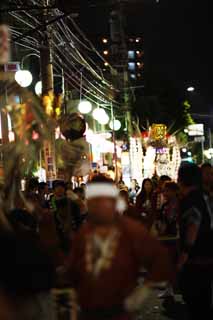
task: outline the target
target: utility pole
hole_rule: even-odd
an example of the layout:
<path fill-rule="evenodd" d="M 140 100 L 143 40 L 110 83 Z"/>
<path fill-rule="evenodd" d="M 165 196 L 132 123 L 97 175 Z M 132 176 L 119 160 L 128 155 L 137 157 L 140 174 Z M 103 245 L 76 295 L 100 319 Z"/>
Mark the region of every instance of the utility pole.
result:
<path fill-rule="evenodd" d="M 128 50 L 126 41 L 125 26 L 125 17 L 123 12 L 124 10 L 124 1 L 117 0 L 117 3 L 114 8 L 111 12 L 110 21 L 110 27 L 111 39 L 112 45 L 111 45 L 113 64 L 117 71 L 118 85 L 122 93 L 123 109 L 127 115 L 128 131 L 131 135 L 132 131 L 132 128 L 130 106 L 129 84 L 128 67 Z"/>
<path fill-rule="evenodd" d="M 54 85 L 53 80 L 53 66 L 52 62 L 51 43 L 51 31 L 50 26 L 47 26 L 41 43 L 40 50 L 40 63 L 41 73 L 42 87 L 43 95 L 48 94 L 50 95 L 53 94 Z M 47 23 L 48 17 L 48 10 L 44 8 L 42 17 L 43 19 L 43 23 Z M 43 0 L 43 4 L 44 6 L 48 6 L 49 4 L 49 0 Z"/>
<path fill-rule="evenodd" d="M 50 101 L 50 105 L 53 101 L 54 90 L 53 69 L 52 57 L 51 40 L 51 26 L 47 25 L 41 40 L 40 53 L 40 66 L 42 86 L 42 97 L 47 96 L 51 102 Z M 55 128 L 53 124 L 49 122 L 50 135 L 49 140 L 44 142 L 44 155 L 45 165 L 47 180 L 52 180 L 56 179 L 56 166 L 55 143 Z M 46 25 L 49 17 L 48 9 L 43 9 L 42 21 Z M 51 5 L 50 0 L 43 0 L 43 7 L 47 7 Z M 47 107 L 44 105 L 42 106 L 45 108 Z"/>
<path fill-rule="evenodd" d="M 1 135 L 0 140 L 1 140 L 0 144 L 4 145 L 8 144 L 9 140 L 8 133 L 8 119 L 7 112 L 3 111 L 3 108 L 7 105 L 8 99 L 7 88 L 8 84 L 8 80 L 9 80 L 6 74 L 6 78 L 4 72 L 4 65 L 8 63 L 10 58 L 10 50 L 9 33 L 7 23 L 8 25 L 8 16 L 9 15 L 0 13 L 0 88 L 1 88 L 0 93 L 0 133 Z M 6 156 L 5 154 L 1 154 L 0 157 L 0 179 L 2 179 L 4 174 L 3 174 L 5 166 L 7 161 Z M 0 9 L 4 9 L 6 5 L 6 1 L 1 1 L 0 8 Z M 3 78 L 1 75 L 3 75 L 4 74 Z"/>
<path fill-rule="evenodd" d="M 112 73 L 112 80 L 118 87 L 123 96 L 121 96 L 123 107 L 122 105 L 122 110 L 125 114 L 125 121 L 127 128 L 127 132 L 128 136 L 132 136 L 132 128 L 131 111 L 129 89 L 128 64 L 128 51 L 126 41 L 126 37 L 124 28 L 125 24 L 125 19 L 123 11 L 123 1 L 117 0 L 117 1 L 110 15 L 110 28 L 111 40 L 112 62 L 112 66 L 116 69 L 117 73 Z M 131 158 L 130 161 L 130 177 L 132 176 L 131 163 Z"/>

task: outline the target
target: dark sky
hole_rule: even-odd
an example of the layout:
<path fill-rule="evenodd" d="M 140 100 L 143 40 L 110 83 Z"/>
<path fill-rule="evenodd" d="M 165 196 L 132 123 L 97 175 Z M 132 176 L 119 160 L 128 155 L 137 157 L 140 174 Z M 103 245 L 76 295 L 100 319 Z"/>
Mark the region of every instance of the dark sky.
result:
<path fill-rule="evenodd" d="M 208 106 L 213 105 L 213 24 L 211 0 L 162 0 L 158 3 L 154 0 L 138 0 L 138 4 L 133 4 L 129 5 L 126 11 L 127 13 L 128 29 L 130 33 L 144 33 L 145 62 L 145 69 L 147 77 L 151 77 L 151 84 L 154 92 L 161 80 L 171 82 L 183 95 L 188 85 L 194 85 L 196 89 L 196 94 L 195 99 L 200 101 L 199 108 L 204 110 Z M 81 12 L 81 28 L 88 34 L 104 32 L 108 32 L 108 20 L 109 6 L 101 6 Z"/>

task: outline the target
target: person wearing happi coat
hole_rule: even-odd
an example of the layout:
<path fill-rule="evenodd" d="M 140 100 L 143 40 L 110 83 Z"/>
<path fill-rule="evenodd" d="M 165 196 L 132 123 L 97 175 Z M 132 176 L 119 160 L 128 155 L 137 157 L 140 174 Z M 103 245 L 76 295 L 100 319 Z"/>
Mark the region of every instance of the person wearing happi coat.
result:
<path fill-rule="evenodd" d="M 161 246 L 158 241 L 151 237 L 148 231 L 139 223 L 127 217 L 118 214 L 117 210 L 119 195 L 119 191 L 114 183 L 109 179 L 101 175 L 94 177 L 87 187 L 86 194 L 88 209 L 88 220 L 81 228 L 74 239 L 71 253 L 64 269 L 64 274 L 67 281 L 76 291 L 78 303 L 80 307 L 80 319 L 85 320 L 100 320 L 104 319 L 121 320 L 130 319 L 132 314 L 140 309 L 152 289 L 154 283 L 162 281 L 171 280 L 173 276 L 172 266 L 166 249 Z M 137 287 L 138 275 L 142 267 L 147 269 L 148 275 L 142 287 Z"/>

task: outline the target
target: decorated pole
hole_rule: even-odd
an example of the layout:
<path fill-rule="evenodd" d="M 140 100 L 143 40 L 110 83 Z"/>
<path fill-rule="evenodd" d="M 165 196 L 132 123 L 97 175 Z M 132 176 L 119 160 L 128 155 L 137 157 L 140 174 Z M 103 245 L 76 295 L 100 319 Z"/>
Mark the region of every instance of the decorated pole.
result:
<path fill-rule="evenodd" d="M 54 115 L 54 110 L 53 106 L 54 98 L 54 91 L 53 68 L 52 60 L 51 43 L 51 33 L 50 26 L 47 26 L 42 39 L 40 49 L 40 64 L 42 87 L 42 103 L 44 108 L 47 115 L 51 117 Z M 52 180 L 56 179 L 57 172 L 56 168 L 55 151 L 55 128 L 54 124 L 50 121 L 50 138 L 44 142 L 44 157 L 45 165 L 47 180 Z M 48 14 L 47 9 L 43 9 L 43 21 L 46 25 L 48 18 Z M 44 7 L 49 5 L 49 0 L 43 0 Z"/>
<path fill-rule="evenodd" d="M 5 106 L 7 103 L 7 80 L 8 75 L 4 72 L 4 66 L 9 63 L 10 57 L 10 35 L 9 28 L 7 24 L 7 15 L 3 14 L 0 14 L 0 89 L 1 87 L 0 94 L 0 134 L 1 144 L 7 144 L 8 142 L 8 122 L 7 113 L 2 111 Z M 1 160 L 0 167 L 0 177 L 2 178 L 5 165 L 4 164 L 5 160 L 5 156 L 2 162 Z M 4 9 L 6 3 L 5 1 L 1 1 L 0 8 L 0 10 Z"/>

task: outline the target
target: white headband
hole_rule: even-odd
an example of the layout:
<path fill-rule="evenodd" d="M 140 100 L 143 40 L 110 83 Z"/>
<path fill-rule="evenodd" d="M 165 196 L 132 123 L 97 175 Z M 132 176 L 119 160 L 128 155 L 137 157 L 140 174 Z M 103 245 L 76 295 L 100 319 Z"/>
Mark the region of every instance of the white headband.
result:
<path fill-rule="evenodd" d="M 86 198 L 89 199 L 99 197 L 104 197 L 117 198 L 119 194 L 119 190 L 118 189 L 115 185 L 106 183 L 92 183 L 88 185 L 86 191 Z"/>

